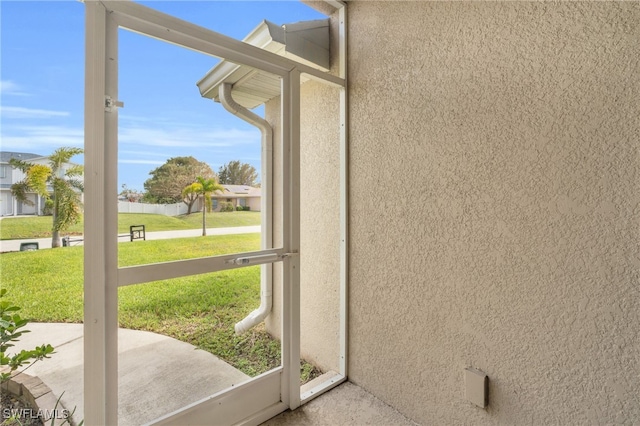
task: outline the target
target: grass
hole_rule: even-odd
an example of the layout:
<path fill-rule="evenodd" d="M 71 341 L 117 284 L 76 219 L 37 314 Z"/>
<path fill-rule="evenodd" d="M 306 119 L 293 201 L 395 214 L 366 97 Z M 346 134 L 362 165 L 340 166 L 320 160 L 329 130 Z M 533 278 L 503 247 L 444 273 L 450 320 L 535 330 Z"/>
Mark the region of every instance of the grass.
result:
<path fill-rule="evenodd" d="M 119 325 L 125 328 L 151 331 L 176 338 L 212 353 L 250 376 L 255 376 L 280 365 L 280 343 L 266 332 L 262 324 L 239 337 L 234 334 L 234 325 L 259 305 L 260 266 L 243 268 L 123 287 L 118 290 Z M 83 321 L 83 246 L 59 249 L 6 253 L 0 255 L 1 286 L 8 289 L 7 299 L 22 307 L 22 316 L 37 322 L 71 322 L 78 323 Z M 193 238 L 134 242 L 119 244 L 119 264 L 123 266 L 172 260 L 179 258 L 208 256 L 231 252 L 253 251 L 259 248 L 259 234 L 199 237 L 196 245 Z M 321 373 L 310 364 L 305 363 L 300 367 L 304 380 L 310 380 Z"/>
<path fill-rule="evenodd" d="M 5 240 L 9 239 L 32 238 L 43 238 L 51 236 L 52 216 L 35 216 L 27 218 L 3 218 L 0 222 L 0 239 Z M 68 233 L 72 235 L 78 235 L 83 233 L 83 225 L 80 223 L 73 226 L 69 229 Z"/>
<path fill-rule="evenodd" d="M 192 214 L 174 217 L 152 214 L 118 213 L 118 233 L 129 233 L 129 226 L 144 224 L 147 232 L 172 230 L 199 229 L 202 225 L 202 216 L 200 212 Z M 0 240 L 16 239 L 46 238 L 51 236 L 52 216 L 34 216 L 33 217 L 3 218 L 0 222 Z M 208 228 L 260 225 L 261 212 L 245 211 L 236 211 L 234 212 L 217 212 L 207 213 L 206 223 Z M 66 231 L 62 235 L 81 235 L 83 231 L 83 220 Z"/>
<path fill-rule="evenodd" d="M 257 250 L 260 248 L 260 234 L 240 234 L 223 236 L 227 238 L 199 237 L 193 237 L 146 241 L 138 241 L 118 245 L 118 259 L 120 267 L 187 259 Z"/>
<path fill-rule="evenodd" d="M 260 222 L 261 213 L 254 211 L 237 211 L 233 212 L 215 212 L 207 214 L 206 222 L 207 228 L 229 227 L 246 226 L 260 225 L 261 221 Z M 202 227 L 202 212 L 180 216 L 177 218 L 189 225 L 191 229 Z"/>

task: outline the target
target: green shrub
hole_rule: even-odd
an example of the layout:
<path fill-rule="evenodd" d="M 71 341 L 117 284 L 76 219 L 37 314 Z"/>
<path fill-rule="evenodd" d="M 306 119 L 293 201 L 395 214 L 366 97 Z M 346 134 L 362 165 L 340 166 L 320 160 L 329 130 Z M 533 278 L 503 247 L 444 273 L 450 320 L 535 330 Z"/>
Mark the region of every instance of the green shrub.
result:
<path fill-rule="evenodd" d="M 11 302 L 0 300 L 0 367 L 8 367 L 9 372 L 0 373 L 0 382 L 4 382 L 12 377 L 12 373 L 19 368 L 23 366 L 31 363 L 31 360 L 38 361 L 48 357 L 54 352 L 54 348 L 49 344 L 35 347 L 33 350 L 23 350 L 11 356 L 7 354 L 8 348 L 14 346 L 11 342 L 19 341 L 19 336 L 30 331 L 26 330 L 18 330 L 27 325 L 28 321 L 20 317 L 17 312 L 20 308 L 11 304 Z M 7 293 L 7 289 L 0 289 L 0 299 Z"/>
<path fill-rule="evenodd" d="M 53 214 L 54 202 L 52 199 L 46 199 L 45 202 L 44 206 L 42 210 L 42 214 L 46 216 L 50 216 Z"/>
<path fill-rule="evenodd" d="M 237 206 L 236 207 L 236 211 L 242 211 L 244 210 L 243 206 L 239 205 Z"/>
<path fill-rule="evenodd" d="M 220 212 L 232 212 L 234 211 L 234 207 L 232 203 L 230 202 L 226 202 L 222 201 L 224 202 L 220 202 Z"/>

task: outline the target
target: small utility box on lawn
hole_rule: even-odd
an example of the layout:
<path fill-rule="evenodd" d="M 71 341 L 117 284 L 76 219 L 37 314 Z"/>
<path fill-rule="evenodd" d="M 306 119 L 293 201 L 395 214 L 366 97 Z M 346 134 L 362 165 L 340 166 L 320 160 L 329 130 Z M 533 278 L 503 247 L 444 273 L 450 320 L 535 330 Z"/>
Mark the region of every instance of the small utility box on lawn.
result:
<path fill-rule="evenodd" d="M 39 243 L 37 242 L 24 242 L 20 244 L 20 251 L 34 251 L 39 249 Z"/>
<path fill-rule="evenodd" d="M 146 240 L 145 227 L 145 225 L 133 225 L 131 226 L 130 227 L 130 240 L 133 241 L 137 239 L 141 239 Z"/>

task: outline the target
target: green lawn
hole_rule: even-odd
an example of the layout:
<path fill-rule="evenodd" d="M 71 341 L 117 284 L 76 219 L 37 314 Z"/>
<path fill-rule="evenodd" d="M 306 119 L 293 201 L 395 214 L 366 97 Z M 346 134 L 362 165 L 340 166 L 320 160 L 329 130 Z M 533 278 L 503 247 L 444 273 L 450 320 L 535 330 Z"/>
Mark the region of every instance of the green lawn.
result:
<path fill-rule="evenodd" d="M 118 262 L 120 267 L 189 259 L 209 256 L 243 252 L 256 250 L 260 249 L 260 234 L 254 233 L 252 234 L 241 234 L 225 236 L 226 238 L 195 237 L 177 238 L 148 241 L 138 241 L 118 245 Z"/>
<path fill-rule="evenodd" d="M 119 288 L 119 321 L 121 327 L 151 331 L 174 337 L 211 352 L 247 374 L 255 376 L 280 364 L 280 344 L 265 331 L 263 326 L 259 326 L 239 337 L 234 334 L 234 324 L 259 306 L 260 266 L 232 270 Z M 6 299 L 22 307 L 22 316 L 37 322 L 83 322 L 83 246 L 60 249 L 7 253 L 0 255 L 1 285 L 9 290 Z M 197 245 L 190 239 L 181 239 L 124 243 L 119 245 L 120 265 L 126 265 L 171 260 L 179 253 L 180 257 L 201 257 L 228 252 L 232 246 L 234 251 L 251 251 L 259 248 L 259 234 L 200 237 Z"/>
<path fill-rule="evenodd" d="M 207 228 L 247 226 L 260 225 L 261 221 L 261 213 L 254 211 L 236 211 L 232 212 L 218 212 L 208 213 L 206 221 Z M 202 228 L 202 213 L 198 212 L 190 215 L 179 216 L 178 219 L 189 225 L 189 229 L 198 228 Z"/>
<path fill-rule="evenodd" d="M 202 213 L 173 217 L 161 215 L 149 214 L 119 213 L 118 218 L 118 233 L 129 233 L 129 225 L 144 225 L 147 232 L 190 229 L 197 229 L 202 227 Z M 0 221 L 0 239 L 4 240 L 11 239 L 46 238 L 51 236 L 52 216 L 47 216 L 34 217 L 4 218 Z M 243 211 L 234 212 L 219 212 L 207 213 L 207 228 L 260 225 L 261 212 Z M 63 235 L 81 235 L 83 231 L 83 222 L 82 221 L 63 233 Z"/>

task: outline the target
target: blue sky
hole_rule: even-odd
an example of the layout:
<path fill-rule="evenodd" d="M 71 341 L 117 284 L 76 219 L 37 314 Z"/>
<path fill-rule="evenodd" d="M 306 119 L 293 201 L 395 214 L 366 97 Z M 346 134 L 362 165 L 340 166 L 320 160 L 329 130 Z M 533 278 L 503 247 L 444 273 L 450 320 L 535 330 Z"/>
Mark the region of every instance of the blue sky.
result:
<path fill-rule="evenodd" d="M 124 184 L 133 189 L 143 190 L 143 182 L 149 178 L 149 172 L 171 157 L 189 155 L 207 163 L 216 171 L 225 163 L 234 160 L 250 163 L 260 170 L 260 134 L 256 129 L 224 111 L 221 105 L 201 97 L 195 83 L 219 61 L 215 58 L 200 54 L 136 34 L 121 29 L 119 37 L 119 99 L 126 104 L 119 112 L 119 188 Z M 47 155 L 60 146 L 83 146 L 84 61 L 84 5 L 77 1 L 0 1 L 0 150 Z M 139 2 L 145 5 L 241 40 L 264 19 L 280 24 L 324 17 L 296 0 L 286 1 L 167 1 Z M 82 163 L 82 156 L 74 161 Z"/>

